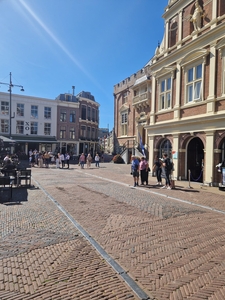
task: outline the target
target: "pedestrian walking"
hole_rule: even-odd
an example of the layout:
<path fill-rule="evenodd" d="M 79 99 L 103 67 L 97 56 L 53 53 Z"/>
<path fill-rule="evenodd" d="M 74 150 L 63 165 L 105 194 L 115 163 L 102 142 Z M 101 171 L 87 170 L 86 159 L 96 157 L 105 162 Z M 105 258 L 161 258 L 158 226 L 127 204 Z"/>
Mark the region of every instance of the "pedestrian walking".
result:
<path fill-rule="evenodd" d="M 95 166 L 99 168 L 99 162 L 100 158 L 98 154 L 99 153 L 96 153 L 95 158 Z"/>

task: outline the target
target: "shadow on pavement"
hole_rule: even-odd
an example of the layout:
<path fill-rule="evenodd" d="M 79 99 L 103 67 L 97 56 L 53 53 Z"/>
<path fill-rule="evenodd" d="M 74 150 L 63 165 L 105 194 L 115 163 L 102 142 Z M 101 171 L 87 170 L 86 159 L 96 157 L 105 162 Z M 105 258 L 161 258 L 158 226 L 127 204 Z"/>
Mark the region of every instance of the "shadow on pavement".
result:
<path fill-rule="evenodd" d="M 8 190 L 1 192 L 0 199 L 0 204 L 8 205 L 21 204 L 21 202 L 27 202 L 28 200 L 28 189 L 32 189 L 34 188 L 33 186 L 29 187 L 23 186 L 25 187 L 16 187 L 12 188 L 12 197 L 10 197 Z"/>

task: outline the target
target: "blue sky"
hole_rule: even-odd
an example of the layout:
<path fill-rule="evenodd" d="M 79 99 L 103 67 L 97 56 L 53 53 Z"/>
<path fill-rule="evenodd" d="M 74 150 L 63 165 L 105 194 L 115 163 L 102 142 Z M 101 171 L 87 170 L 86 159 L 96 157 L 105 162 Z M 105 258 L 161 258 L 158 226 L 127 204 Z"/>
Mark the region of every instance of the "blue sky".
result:
<path fill-rule="evenodd" d="M 113 120 L 114 108 L 113 89 L 114 85 L 141 69 L 152 57 L 159 41 L 163 39 L 164 27 L 162 16 L 169 0 L 37 0 L 0 0 L 0 9 L 1 13 L 0 24 L 1 39 L 0 48 L 0 82 L 9 82 L 9 73 L 12 72 L 12 83 L 19 85 L 24 85 L 25 95 L 54 99 L 61 93 L 72 92 L 72 86 L 75 85 L 75 95 L 82 91 L 89 91 L 100 105 L 100 127 L 112 129 L 114 125 Z M 15 86 L 11 92 L 18 94 L 23 93 Z M 1 85 L 0 92 L 7 92 L 7 86 Z"/>

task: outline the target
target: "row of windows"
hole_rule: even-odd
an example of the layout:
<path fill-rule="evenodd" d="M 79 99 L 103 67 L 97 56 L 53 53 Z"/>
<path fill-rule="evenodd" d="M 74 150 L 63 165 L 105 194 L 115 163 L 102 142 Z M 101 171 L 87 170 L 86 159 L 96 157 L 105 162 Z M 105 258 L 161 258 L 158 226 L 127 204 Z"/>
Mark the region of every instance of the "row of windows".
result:
<path fill-rule="evenodd" d="M 24 121 L 16 121 L 16 133 L 19 134 L 24 134 L 26 129 L 26 134 L 29 130 L 30 134 L 38 135 L 38 122 L 31 122 L 29 127 L 25 127 Z M 1 132 L 4 133 L 9 133 L 9 120 L 6 120 L 2 119 L 1 122 Z M 51 135 L 51 123 L 44 123 L 44 135 Z"/>
<path fill-rule="evenodd" d="M 189 103 L 195 101 L 201 100 L 202 95 L 201 91 L 202 87 L 202 82 L 203 78 L 202 73 L 202 64 L 199 64 L 188 69 L 186 73 L 186 93 L 185 100 L 186 98 L 186 103 Z M 159 109 L 162 109 L 160 110 L 171 108 L 172 90 L 172 79 L 173 78 L 170 77 L 160 80 L 160 98 Z"/>
<path fill-rule="evenodd" d="M 96 122 L 98 122 L 98 110 L 95 109 L 88 106 L 82 105 L 82 110 L 81 119 Z M 1 101 L 1 114 L 5 115 L 9 115 L 9 102 L 7 101 Z M 24 117 L 25 113 L 25 105 L 20 103 L 17 103 L 16 114 L 17 116 Z M 31 118 L 36 119 L 38 119 L 39 113 L 38 108 L 39 107 L 35 105 L 31 105 L 31 109 L 30 114 L 31 112 Z M 69 112 L 69 122 L 74 123 L 76 122 L 76 112 L 77 111 L 73 110 Z M 47 119 L 51 119 L 51 107 L 44 107 L 44 118 Z M 67 111 L 63 109 L 61 109 L 60 114 L 60 121 L 62 122 L 66 122 L 67 120 Z"/>
<path fill-rule="evenodd" d="M 197 65 L 191 67 L 187 70 L 185 75 L 186 77 L 186 88 L 185 95 L 186 103 L 190 103 L 192 102 L 201 100 L 202 96 L 203 76 L 203 65 L 201 64 L 195 64 Z M 171 104 L 172 94 L 172 78 L 168 76 L 164 78 L 162 78 L 159 82 L 159 110 L 162 110 L 171 108 L 172 102 Z M 121 113 L 121 135 L 127 135 L 128 125 L 128 111 L 127 113 L 126 111 Z"/>
<path fill-rule="evenodd" d="M 29 134 L 37 135 L 38 133 L 38 122 L 30 122 L 30 126 L 26 125 L 24 121 L 16 121 L 16 133 L 19 134 L 23 134 L 29 132 Z M 90 128 L 92 127 L 82 125 L 80 131 L 81 138 L 82 137 L 87 138 L 91 138 L 96 139 L 98 135 L 98 129 L 96 128 Z M 1 119 L 0 124 L 1 128 L 0 128 L 2 133 L 9 133 L 9 120 L 3 119 Z M 44 123 L 44 135 L 51 135 L 51 123 Z M 60 129 L 60 138 L 64 140 L 67 136 L 66 135 L 66 126 L 61 126 Z M 75 129 L 76 128 L 72 127 L 69 130 L 69 138 L 71 139 L 75 139 Z"/>
<path fill-rule="evenodd" d="M 8 115 L 9 115 L 9 102 L 7 101 L 1 101 L 1 114 Z M 16 115 L 19 116 L 24 117 L 24 113 L 25 105 L 20 103 L 17 103 L 16 111 Z M 30 114 L 31 112 L 31 117 L 37 119 L 38 117 L 38 106 L 34 105 L 31 105 L 31 109 Z M 51 107 L 44 107 L 44 118 L 47 119 L 51 119 Z"/>
<path fill-rule="evenodd" d="M 96 122 L 98 122 L 98 110 L 92 107 L 92 109 L 89 105 L 88 108 L 86 105 L 82 105 L 81 110 L 81 118 L 82 120 L 86 120 Z"/>
<path fill-rule="evenodd" d="M 62 126 L 60 127 L 60 131 L 59 135 L 60 139 L 66 139 L 66 126 Z M 72 126 L 69 130 L 69 139 L 75 139 L 75 128 L 73 127 Z"/>
<path fill-rule="evenodd" d="M 70 111 L 69 116 L 69 122 L 74 123 L 76 122 L 76 112 L 77 111 L 74 110 Z M 60 112 L 60 122 L 66 122 L 67 120 L 67 111 L 63 109 Z"/>
<path fill-rule="evenodd" d="M 80 129 L 80 136 L 85 138 L 92 139 L 90 138 L 95 139 L 97 139 L 98 135 L 98 130 L 97 128 L 93 128 L 92 126 L 92 128 L 88 126 L 82 125 Z"/>

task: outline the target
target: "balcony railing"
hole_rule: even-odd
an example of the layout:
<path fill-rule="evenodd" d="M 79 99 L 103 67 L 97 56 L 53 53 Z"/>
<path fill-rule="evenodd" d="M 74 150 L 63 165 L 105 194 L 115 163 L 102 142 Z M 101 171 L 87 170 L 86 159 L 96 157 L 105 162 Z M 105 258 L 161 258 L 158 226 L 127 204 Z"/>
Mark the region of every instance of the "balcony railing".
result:
<path fill-rule="evenodd" d="M 151 93 L 150 92 L 146 92 L 144 93 L 143 93 L 134 97 L 133 100 L 133 105 L 140 105 L 145 104 L 143 105 L 148 105 L 149 101 L 151 97 Z"/>

